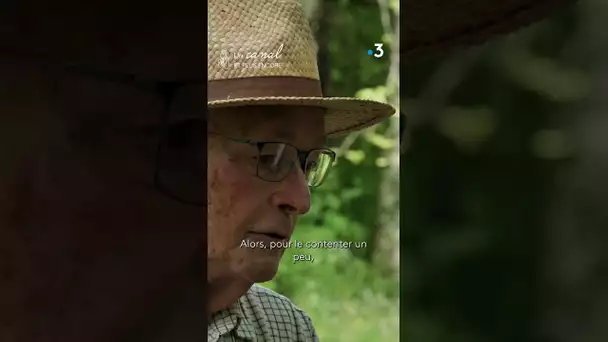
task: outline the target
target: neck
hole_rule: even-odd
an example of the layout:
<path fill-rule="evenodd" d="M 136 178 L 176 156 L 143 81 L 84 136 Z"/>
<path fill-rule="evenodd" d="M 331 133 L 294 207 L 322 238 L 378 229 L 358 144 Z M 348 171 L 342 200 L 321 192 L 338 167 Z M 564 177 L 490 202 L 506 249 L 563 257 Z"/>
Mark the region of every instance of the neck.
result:
<path fill-rule="evenodd" d="M 217 277 L 207 281 L 207 293 L 209 294 L 208 301 L 208 307 L 207 314 L 209 319 L 214 314 L 222 310 L 230 308 L 242 296 L 249 290 L 253 283 L 245 280 L 240 277 L 233 275 L 226 275 L 228 276 Z"/>

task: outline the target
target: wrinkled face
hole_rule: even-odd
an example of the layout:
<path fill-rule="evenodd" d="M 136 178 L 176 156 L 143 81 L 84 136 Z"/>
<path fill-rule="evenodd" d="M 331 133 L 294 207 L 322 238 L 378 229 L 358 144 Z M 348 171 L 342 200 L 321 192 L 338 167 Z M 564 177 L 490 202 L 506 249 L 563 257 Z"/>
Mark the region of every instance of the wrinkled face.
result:
<path fill-rule="evenodd" d="M 280 245 L 281 241 L 289 241 L 299 216 L 308 212 L 310 205 L 309 181 L 315 174 L 310 170 L 318 167 L 319 154 L 324 142 L 324 109 L 305 107 L 272 107 L 255 106 L 244 108 L 231 108 L 210 111 L 208 170 L 208 262 L 209 278 L 224 276 L 229 273 L 254 282 L 268 281 L 275 276 L 284 248 L 271 248 Z M 301 150 L 299 160 L 295 149 Z"/>

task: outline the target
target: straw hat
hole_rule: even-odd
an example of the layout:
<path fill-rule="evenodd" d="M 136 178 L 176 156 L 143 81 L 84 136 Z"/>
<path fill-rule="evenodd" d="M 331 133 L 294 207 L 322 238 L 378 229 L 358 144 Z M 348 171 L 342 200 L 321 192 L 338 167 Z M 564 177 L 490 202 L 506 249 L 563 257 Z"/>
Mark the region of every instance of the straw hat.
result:
<path fill-rule="evenodd" d="M 298 0 L 269 1 L 265 0 L 249 0 L 243 3 L 227 0 L 210 0 L 209 4 L 208 25 L 208 108 L 236 106 L 257 105 L 290 105 L 313 106 L 326 108 L 326 134 L 331 135 L 340 134 L 370 126 L 393 114 L 395 110 L 390 106 L 382 103 L 352 98 L 323 98 L 317 65 L 315 40 L 301 4 Z"/>
<path fill-rule="evenodd" d="M 390 115 L 394 109 L 379 103 L 349 99 L 320 99 L 312 36 L 296 0 L 246 0 L 242 1 L 212 0 L 208 2 L 185 0 L 169 2 L 157 0 L 58 0 L 50 2 L 45 0 L 10 0 L 0 3 L 0 53 L 43 61 L 48 65 L 73 66 L 101 73 L 110 73 L 154 81 L 197 81 L 201 83 L 210 80 L 209 95 L 211 107 L 249 104 L 280 103 L 297 103 L 307 105 L 318 105 L 329 108 L 328 132 L 334 134 L 368 126 Z M 446 47 L 481 42 L 498 33 L 505 33 L 547 16 L 553 8 L 570 0 L 406 0 L 401 3 L 402 38 L 400 43 L 402 55 L 407 57 L 433 50 L 443 51 Z M 250 52 L 275 53 L 281 45 L 279 67 L 240 69 L 221 65 L 222 52 Z M 203 33 L 202 20 L 208 4 L 208 62 L 205 76 L 202 47 Z M 238 85 L 232 80 L 237 77 L 243 78 Z"/>

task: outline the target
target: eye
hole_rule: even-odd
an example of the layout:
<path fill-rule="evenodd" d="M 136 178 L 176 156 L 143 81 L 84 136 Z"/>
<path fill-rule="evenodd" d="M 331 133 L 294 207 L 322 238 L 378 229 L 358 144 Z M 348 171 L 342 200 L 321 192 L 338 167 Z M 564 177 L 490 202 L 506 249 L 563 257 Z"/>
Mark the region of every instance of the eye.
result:
<path fill-rule="evenodd" d="M 265 166 L 269 166 L 273 167 L 277 165 L 278 165 L 280 157 L 276 154 L 260 154 L 258 158 L 260 164 L 262 164 Z"/>
<path fill-rule="evenodd" d="M 317 161 L 308 161 L 306 165 L 306 170 L 313 171 L 314 171 L 318 168 L 318 164 Z"/>
<path fill-rule="evenodd" d="M 286 144 L 278 143 L 268 143 L 263 146 L 258 155 L 259 159 L 258 163 L 264 167 L 275 170 L 282 167 L 287 157 L 290 153 L 293 154 L 293 152 Z"/>

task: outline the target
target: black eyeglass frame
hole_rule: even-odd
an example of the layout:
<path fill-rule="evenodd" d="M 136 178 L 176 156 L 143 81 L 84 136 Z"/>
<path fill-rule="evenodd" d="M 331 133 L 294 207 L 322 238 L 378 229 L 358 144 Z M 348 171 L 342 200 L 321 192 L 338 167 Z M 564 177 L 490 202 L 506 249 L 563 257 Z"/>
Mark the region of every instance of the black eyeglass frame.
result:
<path fill-rule="evenodd" d="M 307 167 L 306 162 L 312 153 L 320 151 L 330 156 L 331 158 L 330 164 L 333 165 L 335 163 L 337 156 L 336 152 L 328 148 L 318 148 L 307 150 L 301 150 L 289 143 L 282 141 L 264 141 L 231 137 L 216 133 L 209 133 L 235 142 L 242 143 L 257 147 L 258 153 L 256 164 L 256 172 L 255 176 L 265 181 L 277 183 L 285 180 L 293 170 L 293 165 L 285 175 L 279 179 L 268 179 L 260 175 L 259 165 L 260 161 L 259 155 L 266 144 L 283 144 L 291 147 L 296 150 L 299 166 L 306 175 Z M 319 184 L 310 187 L 314 188 L 318 187 L 322 184 L 326 177 L 324 174 L 324 177 Z"/>

